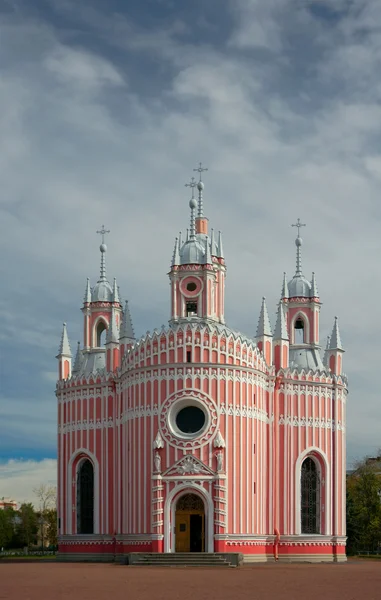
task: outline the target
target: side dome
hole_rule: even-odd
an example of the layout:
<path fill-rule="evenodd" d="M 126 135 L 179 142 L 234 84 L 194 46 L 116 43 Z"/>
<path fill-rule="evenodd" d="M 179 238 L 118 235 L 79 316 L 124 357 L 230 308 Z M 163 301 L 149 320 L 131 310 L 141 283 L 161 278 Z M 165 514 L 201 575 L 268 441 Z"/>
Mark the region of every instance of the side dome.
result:
<path fill-rule="evenodd" d="M 113 291 L 108 281 L 98 281 L 94 287 L 92 291 L 92 295 L 91 296 L 92 302 L 100 301 L 113 302 Z"/>
<path fill-rule="evenodd" d="M 191 264 L 196 263 L 202 264 L 204 261 L 205 249 L 200 242 L 195 239 L 191 239 L 184 244 L 180 251 L 180 258 L 181 264 Z"/>
<path fill-rule="evenodd" d="M 296 275 L 289 281 L 288 285 L 289 293 L 289 297 L 310 297 L 311 287 L 311 283 L 302 275 Z"/>

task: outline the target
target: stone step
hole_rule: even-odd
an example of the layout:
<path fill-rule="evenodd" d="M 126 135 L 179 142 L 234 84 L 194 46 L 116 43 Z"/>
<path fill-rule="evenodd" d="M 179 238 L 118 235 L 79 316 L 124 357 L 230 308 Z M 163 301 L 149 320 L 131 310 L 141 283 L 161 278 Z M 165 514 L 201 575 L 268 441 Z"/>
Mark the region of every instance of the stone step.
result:
<path fill-rule="evenodd" d="M 157 566 L 180 567 L 230 567 L 239 566 L 240 562 L 239 555 L 234 554 L 214 553 L 131 553 L 126 556 L 121 557 L 121 564 L 126 564 L 134 566 Z"/>

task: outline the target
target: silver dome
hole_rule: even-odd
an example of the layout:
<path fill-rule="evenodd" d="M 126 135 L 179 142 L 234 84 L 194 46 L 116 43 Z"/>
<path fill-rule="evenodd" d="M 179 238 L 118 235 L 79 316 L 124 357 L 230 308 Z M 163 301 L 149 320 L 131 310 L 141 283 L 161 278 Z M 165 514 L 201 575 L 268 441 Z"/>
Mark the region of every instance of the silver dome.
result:
<path fill-rule="evenodd" d="M 203 264 L 204 260 L 205 251 L 205 247 L 196 239 L 191 239 L 184 244 L 180 251 L 180 260 L 181 264 Z"/>
<path fill-rule="evenodd" d="M 296 275 L 288 282 L 289 298 L 296 297 L 310 297 L 311 287 L 311 283 L 302 275 Z"/>
<path fill-rule="evenodd" d="M 102 280 L 104 281 L 98 281 L 94 287 L 92 291 L 92 302 L 100 301 L 113 302 L 113 291 L 108 281 Z"/>

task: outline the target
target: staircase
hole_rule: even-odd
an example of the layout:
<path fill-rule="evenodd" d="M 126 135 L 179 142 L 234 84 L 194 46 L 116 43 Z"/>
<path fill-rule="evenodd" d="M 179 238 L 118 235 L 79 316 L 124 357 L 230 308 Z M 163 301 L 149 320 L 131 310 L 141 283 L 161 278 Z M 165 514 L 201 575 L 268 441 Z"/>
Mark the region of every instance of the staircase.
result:
<path fill-rule="evenodd" d="M 241 561 L 239 554 L 209 553 L 194 553 L 131 553 L 121 557 L 121 564 L 125 564 L 133 566 L 182 567 L 235 567 L 240 565 Z"/>

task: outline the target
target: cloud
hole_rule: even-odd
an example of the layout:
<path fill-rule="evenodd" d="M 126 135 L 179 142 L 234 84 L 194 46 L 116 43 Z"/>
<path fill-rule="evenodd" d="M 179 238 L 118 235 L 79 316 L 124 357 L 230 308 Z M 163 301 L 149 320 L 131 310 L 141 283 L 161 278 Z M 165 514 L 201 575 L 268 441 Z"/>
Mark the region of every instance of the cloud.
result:
<path fill-rule="evenodd" d="M 54 459 L 44 459 L 40 461 L 30 460 L 11 460 L 0 464 L 1 496 L 7 497 L 13 499 L 19 504 L 25 502 L 31 502 L 36 504 L 37 500 L 33 490 L 41 484 L 52 486 L 56 486 L 57 461 Z"/>
<path fill-rule="evenodd" d="M 51 3 L 66 19 L 30 18 L 27 10 L 4 19 L 0 25 L 0 55 L 6 64 L 0 87 L 0 172 L 3 191 L 0 200 L 2 269 L 3 281 L 7 282 L 0 307 L 2 322 L 1 392 L 12 404 L 7 409 L 7 425 L 15 441 L 18 432 L 33 449 L 44 427 L 49 427 L 49 448 L 55 449 L 54 413 L 56 404 L 51 380 L 63 320 L 67 321 L 73 349 L 82 332 L 80 308 L 88 275 L 94 284 L 100 267 L 96 231 L 103 222 L 111 232 L 108 240 L 107 267 L 110 278 L 116 275 L 124 299 L 128 297 L 137 334 L 161 325 L 169 316 L 168 270 L 176 232 L 189 226 L 188 196 L 183 185 L 200 159 L 210 168 L 205 177 L 205 209 L 213 227 L 223 230 L 228 273 L 226 293 L 226 321 L 233 328 L 254 336 L 262 294 L 266 294 L 273 324 L 284 270 L 292 276 L 295 262 L 294 231 L 289 227 L 299 215 L 308 226 L 304 233 L 303 266 L 308 276 L 314 269 L 322 299 L 321 326 L 322 340 L 331 331 L 334 314 L 338 315 L 345 348 L 344 367 L 349 376 L 348 429 L 349 457 L 379 446 L 377 373 L 381 324 L 376 319 L 381 288 L 378 260 L 380 253 L 379 155 L 380 119 L 378 80 L 379 49 L 369 15 L 378 8 L 372 2 L 335 5 L 336 13 L 317 13 L 290 2 L 234 2 L 218 13 L 218 26 L 227 33 L 224 40 L 207 26 L 190 32 L 180 13 L 170 22 L 137 25 L 125 14 L 101 13 L 87 3 Z M 27 421 L 47 411 L 49 424 L 42 419 L 35 433 L 27 435 Z M 75 15 L 80 27 L 64 26 Z M 358 19 L 370 28 L 359 33 Z"/>

